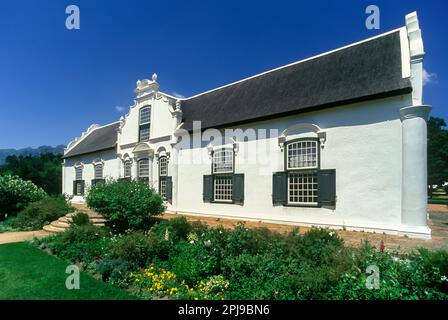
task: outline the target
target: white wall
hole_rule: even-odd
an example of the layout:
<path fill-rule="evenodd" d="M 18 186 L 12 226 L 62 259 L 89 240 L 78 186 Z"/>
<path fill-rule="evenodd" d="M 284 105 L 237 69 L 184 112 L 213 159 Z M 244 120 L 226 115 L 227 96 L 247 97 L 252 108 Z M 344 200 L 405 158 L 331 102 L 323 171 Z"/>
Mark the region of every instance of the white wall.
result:
<path fill-rule="evenodd" d="M 244 205 L 210 203 L 204 203 L 202 198 L 203 176 L 211 173 L 211 160 L 203 142 L 202 148 L 180 147 L 177 208 L 179 212 L 227 216 L 264 220 L 272 220 L 296 223 L 341 226 L 366 229 L 371 228 L 379 230 L 397 230 L 401 228 L 401 176 L 402 172 L 401 149 L 401 126 L 399 109 L 411 103 L 410 95 L 331 109 L 257 123 L 249 126 L 240 127 L 244 130 L 250 127 L 256 129 L 279 129 L 280 133 L 285 129 L 299 123 L 312 123 L 326 131 L 326 141 L 321 152 L 321 169 L 336 169 L 336 184 L 337 202 L 335 210 L 324 208 L 305 208 L 272 206 L 272 172 L 283 170 L 284 153 L 280 150 L 277 137 L 269 138 L 270 143 L 268 149 L 257 148 L 257 153 L 269 163 L 248 163 L 249 154 L 241 150 L 249 149 L 258 141 L 239 142 L 240 151 L 236 155 L 235 173 L 245 173 L 245 196 Z M 191 164 L 185 159 L 197 159 L 202 158 L 209 160 L 204 163 Z"/>
<path fill-rule="evenodd" d="M 75 179 L 75 164 L 79 162 L 83 164 L 83 179 L 85 182 L 85 190 L 86 192 L 91 185 L 91 180 L 94 179 L 94 166 L 93 164 L 95 160 L 100 159 L 104 161 L 103 174 L 103 178 L 107 179 L 117 177 L 118 167 L 118 161 L 115 148 L 95 153 L 77 156 L 65 159 L 63 166 L 64 173 L 63 175 L 64 179 L 63 184 L 63 193 L 73 195 L 73 182 Z"/>

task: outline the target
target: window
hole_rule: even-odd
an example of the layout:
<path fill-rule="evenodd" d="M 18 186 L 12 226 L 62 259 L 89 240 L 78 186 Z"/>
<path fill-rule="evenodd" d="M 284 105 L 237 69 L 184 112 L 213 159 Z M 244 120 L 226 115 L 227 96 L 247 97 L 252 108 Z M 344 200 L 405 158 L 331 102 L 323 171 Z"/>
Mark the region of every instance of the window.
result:
<path fill-rule="evenodd" d="M 75 180 L 82 180 L 83 171 L 83 167 L 81 166 L 77 166 L 79 167 L 75 167 Z"/>
<path fill-rule="evenodd" d="M 101 164 L 95 164 L 94 167 L 94 177 L 96 180 L 103 179 L 103 164 L 99 163 Z"/>
<path fill-rule="evenodd" d="M 159 192 L 162 198 L 166 200 L 167 198 L 167 186 L 168 166 L 168 161 L 166 156 L 163 156 L 159 157 Z"/>
<path fill-rule="evenodd" d="M 124 177 L 127 178 L 131 178 L 132 174 L 131 169 L 132 171 L 132 164 L 130 160 L 126 160 L 124 163 Z"/>
<path fill-rule="evenodd" d="M 163 156 L 159 158 L 159 175 L 162 176 L 167 176 L 168 174 L 168 164 L 167 157 L 165 156 Z"/>
<path fill-rule="evenodd" d="M 287 144 L 287 169 L 295 169 L 314 168 L 318 168 L 317 163 L 318 145 L 317 141 L 303 140 L 305 141 L 300 141 L 294 142 Z"/>
<path fill-rule="evenodd" d="M 314 169 L 318 169 L 318 141 L 310 139 L 303 139 L 291 142 L 286 144 L 286 157 L 287 179 L 287 203 L 298 205 L 318 205 L 318 193 L 317 170 L 311 170 Z"/>
<path fill-rule="evenodd" d="M 220 173 L 233 173 L 234 157 L 234 153 L 232 149 L 222 149 L 218 150 L 213 153 L 213 173 L 217 174 Z"/>
<path fill-rule="evenodd" d="M 285 143 L 285 170 L 273 173 L 273 189 L 272 196 L 274 205 L 308 206 L 312 207 L 323 206 L 329 206 L 334 207 L 336 204 L 336 170 L 332 169 L 320 169 L 320 148 L 318 138 L 302 138 Z"/>
<path fill-rule="evenodd" d="M 139 141 L 143 142 L 145 141 L 149 141 L 150 135 L 150 130 L 151 112 L 151 108 L 152 107 L 148 106 L 140 109 L 139 120 Z"/>
<path fill-rule="evenodd" d="M 214 151 L 212 157 L 211 175 L 203 175 L 203 198 L 204 202 L 238 203 L 243 205 L 244 199 L 244 174 L 234 174 L 234 152 L 233 148 L 222 148 Z"/>
<path fill-rule="evenodd" d="M 75 167 L 75 179 L 73 182 L 73 195 L 83 195 L 84 193 L 84 188 L 83 171 L 83 167 L 81 164 L 77 164 Z"/>
<path fill-rule="evenodd" d="M 317 172 L 308 173 L 294 172 L 290 172 L 288 176 L 288 203 L 295 204 L 317 204 L 318 202 L 317 174 Z"/>
<path fill-rule="evenodd" d="M 147 159 L 142 159 L 138 161 L 138 175 L 139 179 L 149 182 L 149 160 Z"/>
<path fill-rule="evenodd" d="M 232 196 L 233 182 L 232 175 L 219 175 L 214 177 L 214 201 L 232 202 Z"/>

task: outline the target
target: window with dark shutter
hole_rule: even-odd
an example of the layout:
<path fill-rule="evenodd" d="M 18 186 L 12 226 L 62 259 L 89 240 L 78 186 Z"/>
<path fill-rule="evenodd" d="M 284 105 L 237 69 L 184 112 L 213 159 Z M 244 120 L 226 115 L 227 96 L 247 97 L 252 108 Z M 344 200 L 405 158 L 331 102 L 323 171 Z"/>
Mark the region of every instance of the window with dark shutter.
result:
<path fill-rule="evenodd" d="M 336 202 L 336 169 L 326 169 L 324 170 L 319 170 L 317 177 L 319 187 L 318 200 L 319 205 L 324 206 L 335 206 Z"/>
<path fill-rule="evenodd" d="M 212 175 L 204 175 L 203 178 L 203 201 L 206 202 L 211 202 L 213 199 L 213 182 Z"/>
<path fill-rule="evenodd" d="M 233 176 L 233 180 L 232 199 L 234 203 L 243 203 L 244 201 L 244 174 L 234 174 Z"/>
<path fill-rule="evenodd" d="M 167 176 L 166 178 L 165 176 L 166 182 L 166 200 L 169 202 L 173 201 L 172 200 L 172 189 L 173 187 L 172 182 L 172 178 L 171 176 Z"/>
<path fill-rule="evenodd" d="M 273 175 L 273 190 L 272 194 L 273 200 L 273 204 L 278 204 L 282 205 L 287 203 L 287 189 L 286 172 L 275 172 Z"/>

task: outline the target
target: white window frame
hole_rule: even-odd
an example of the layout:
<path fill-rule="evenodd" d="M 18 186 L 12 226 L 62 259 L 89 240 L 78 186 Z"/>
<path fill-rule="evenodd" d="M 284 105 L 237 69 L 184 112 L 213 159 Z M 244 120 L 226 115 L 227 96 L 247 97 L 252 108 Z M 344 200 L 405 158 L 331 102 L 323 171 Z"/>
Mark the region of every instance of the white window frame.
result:
<path fill-rule="evenodd" d="M 159 176 L 163 177 L 168 176 L 168 160 L 167 156 L 160 156 L 159 159 Z"/>
<path fill-rule="evenodd" d="M 94 180 L 103 179 L 104 175 L 104 167 L 103 163 L 95 163 L 94 166 Z M 98 170 L 100 170 L 101 175 L 98 175 Z"/>
<path fill-rule="evenodd" d="M 234 150 L 231 148 L 221 148 L 214 151 L 213 150 L 212 163 L 212 173 L 215 174 L 225 174 L 234 173 Z M 218 167 L 216 161 L 217 159 L 221 161 L 221 167 Z M 227 169 L 217 171 L 217 167 L 220 168 L 226 168 L 227 166 Z M 231 165 L 230 170 L 228 167 L 229 163 Z M 224 155 L 224 157 L 218 158 L 222 155 Z M 230 163 L 228 160 L 229 156 L 230 158 Z"/>
<path fill-rule="evenodd" d="M 132 161 L 129 159 L 128 159 L 124 161 L 123 168 L 124 171 L 123 172 L 124 178 L 131 178 L 132 176 Z"/>
<path fill-rule="evenodd" d="M 227 202 L 231 203 L 233 202 L 233 198 L 232 194 L 233 190 L 233 174 L 218 174 L 213 177 L 213 198 L 215 202 Z"/>
<path fill-rule="evenodd" d="M 149 178 L 150 170 L 150 164 L 149 159 L 140 159 L 139 161 L 138 159 L 137 166 L 138 174 L 138 178 Z M 142 175 L 141 170 L 142 172 L 142 170 L 141 166 L 143 162 L 147 163 L 147 175 Z"/>
<path fill-rule="evenodd" d="M 79 181 L 83 180 L 83 166 L 79 165 L 81 166 L 76 166 L 75 169 L 75 180 L 77 181 Z"/>
<path fill-rule="evenodd" d="M 302 139 L 304 140 L 293 141 L 287 144 L 286 149 L 286 162 L 287 170 L 292 170 L 313 169 L 317 169 L 319 160 L 319 144 L 317 140 L 312 140 Z M 308 148 L 307 143 L 310 143 L 315 151 L 314 156 L 314 160 L 309 160 L 308 156 L 309 157 L 313 158 L 313 153 L 309 154 L 305 153 L 303 156 L 307 158 L 306 160 L 303 159 L 299 162 L 309 162 L 314 161 L 316 165 L 306 166 L 298 166 L 290 167 L 290 152 L 293 146 L 300 146 L 295 150 L 307 150 Z M 306 144 L 303 148 L 302 144 Z"/>
<path fill-rule="evenodd" d="M 142 142 L 146 142 L 150 140 L 151 132 L 150 133 L 151 127 L 151 110 L 152 112 L 151 106 L 143 106 L 139 111 L 139 141 Z M 146 118 L 142 120 L 142 113 L 146 111 L 147 110 L 149 110 L 147 114 L 147 121 Z M 142 130 L 145 130 L 145 134 L 143 137 L 142 134 Z"/>
<path fill-rule="evenodd" d="M 288 172 L 287 177 L 287 203 L 294 205 L 314 206 L 318 205 L 317 199 L 318 195 L 317 172 L 311 171 L 291 171 L 293 172 Z M 309 179 L 309 176 L 312 176 L 313 181 L 307 182 L 302 181 L 302 183 L 297 182 L 298 188 L 293 191 L 297 192 L 297 196 L 293 195 L 291 196 L 291 186 L 294 184 L 289 180 L 294 178 L 293 175 L 297 175 L 296 179 L 299 179 L 301 174 L 303 180 L 307 175 L 306 179 Z M 311 199 L 316 201 L 300 201 L 299 202 L 300 198 L 305 199 Z M 298 201 L 291 201 L 291 197 L 296 197 L 297 197 Z M 299 189 L 299 186 L 306 186 L 306 188 Z M 302 195 L 299 195 L 300 191 L 302 191 Z M 307 195 L 303 194 L 307 191 Z"/>

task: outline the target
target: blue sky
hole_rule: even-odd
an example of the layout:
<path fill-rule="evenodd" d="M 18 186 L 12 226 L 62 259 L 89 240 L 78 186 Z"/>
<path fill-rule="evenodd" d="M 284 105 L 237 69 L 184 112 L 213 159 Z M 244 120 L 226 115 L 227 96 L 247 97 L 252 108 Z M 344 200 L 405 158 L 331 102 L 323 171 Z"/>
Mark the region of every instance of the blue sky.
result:
<path fill-rule="evenodd" d="M 31 1 L 1 0 L 0 8 L 0 148 L 18 148 L 30 146 L 66 144 L 93 123 L 105 124 L 117 120 L 126 113 L 133 101 L 133 90 L 138 79 L 150 78 L 153 72 L 157 72 L 161 90 L 168 93 L 189 96 L 283 65 L 403 26 L 405 14 L 417 10 L 426 50 L 425 68 L 429 75 L 425 90 L 425 102 L 433 105 L 432 115 L 448 118 L 446 95 L 448 88 L 446 79 L 447 65 L 446 16 L 448 12 L 448 3 L 444 0 L 414 1 L 410 0 L 382 1 L 230 1 L 167 1 L 35 0 Z M 381 13 L 381 30 L 368 30 L 365 26 L 365 8 L 372 3 L 380 7 Z M 79 5 L 81 16 L 81 30 L 67 30 L 65 8 L 71 4 Z"/>

